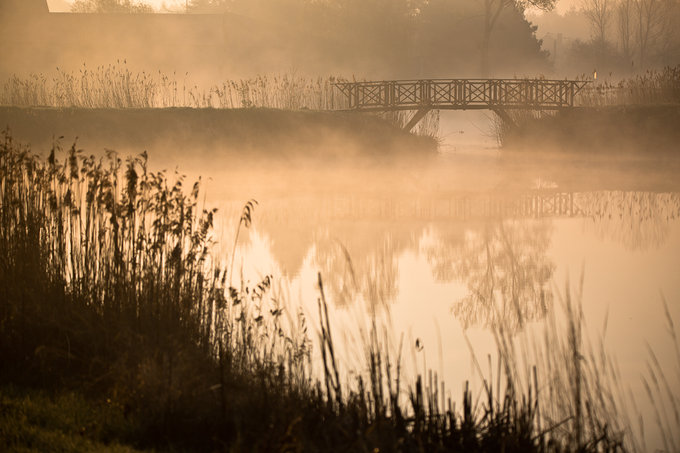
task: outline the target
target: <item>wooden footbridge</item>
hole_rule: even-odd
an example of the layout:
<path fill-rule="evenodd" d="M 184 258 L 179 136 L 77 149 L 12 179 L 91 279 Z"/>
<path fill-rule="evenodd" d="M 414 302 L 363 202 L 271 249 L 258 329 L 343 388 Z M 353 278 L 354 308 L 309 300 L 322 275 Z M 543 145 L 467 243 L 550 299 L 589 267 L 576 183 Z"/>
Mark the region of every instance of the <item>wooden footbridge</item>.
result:
<path fill-rule="evenodd" d="M 574 107 L 574 98 L 588 82 L 573 80 L 515 79 L 428 79 L 423 80 L 368 81 L 360 82 L 338 82 L 334 84 L 346 97 L 349 110 L 361 111 L 388 111 L 409 110 L 416 111 L 404 129 L 410 130 L 431 110 L 455 110 L 488 109 L 493 111 L 505 121 L 513 122 L 505 110 L 511 109 L 556 110 Z"/>

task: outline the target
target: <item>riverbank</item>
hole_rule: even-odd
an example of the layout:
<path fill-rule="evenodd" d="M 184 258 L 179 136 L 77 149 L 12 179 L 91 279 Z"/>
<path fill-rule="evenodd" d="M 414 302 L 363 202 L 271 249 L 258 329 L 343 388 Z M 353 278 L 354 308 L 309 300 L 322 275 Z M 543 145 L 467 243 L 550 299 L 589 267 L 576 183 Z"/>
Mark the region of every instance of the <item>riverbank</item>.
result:
<path fill-rule="evenodd" d="M 78 147 L 92 152 L 107 149 L 137 153 L 146 150 L 151 154 L 175 159 L 175 163 L 198 158 L 212 159 L 222 157 L 254 157 L 270 159 L 309 159 L 380 158 L 393 155 L 422 157 L 436 154 L 437 144 L 435 138 L 412 135 L 377 116 L 347 112 L 323 112 L 307 110 L 285 110 L 258 108 L 224 109 L 200 108 L 121 109 L 105 108 L 52 108 L 0 107 L 0 127 L 9 129 L 16 140 L 29 143 L 36 149 L 49 149 L 55 138 L 63 137 L 62 144 L 70 145 L 77 137 Z"/>
<path fill-rule="evenodd" d="M 538 364 L 529 382 L 515 371 L 526 368 L 499 341 L 498 385 L 474 396 L 472 385 L 465 384 L 461 400 L 427 369 L 413 381 L 402 374 L 402 348 L 392 349 L 373 323 L 358 354 L 362 359 L 358 374 L 344 374 L 333 335 L 343 334 L 331 328 L 325 294 L 331 287 L 319 274 L 316 285 L 319 318 L 309 317 L 271 274 L 246 282 L 228 258 L 216 252 L 213 224 L 218 214 L 202 204 L 199 186 L 183 185 L 148 170 L 145 158 L 122 163 L 111 156 L 100 161 L 75 151 L 57 152 L 44 159 L 30 155 L 5 136 L 0 142 L 0 315 L 0 406 L 10 416 L 0 418 L 0 451 L 30 451 L 63 444 L 65 451 L 123 446 L 160 451 L 539 451 L 612 451 L 623 433 L 594 394 L 569 394 L 570 382 L 590 390 L 590 361 L 584 359 L 578 372 L 561 376 L 565 381 L 550 380 L 551 368 Z M 560 370 L 569 370 L 569 358 L 581 356 L 581 344 L 565 342 L 556 335 L 546 339 L 546 351 L 553 351 Z M 251 225 L 253 210 L 264 208 L 249 201 L 235 220 L 236 237 Z M 573 414 L 573 405 L 588 405 L 598 425 L 586 424 L 581 413 Z M 538 392 L 544 374 L 555 387 Z M 554 393 L 566 397 L 559 403 L 547 398 Z M 63 418 L 54 414 L 57 407 L 63 408 Z M 405 356 L 414 347 L 403 344 Z"/>
<path fill-rule="evenodd" d="M 596 107 L 580 107 L 562 110 L 553 114 L 533 115 L 517 112 L 511 114 L 516 126 L 505 130 L 503 136 L 503 147 L 512 150 L 538 150 L 542 152 L 555 150 L 574 154 L 605 155 L 609 154 L 646 156 L 679 155 L 680 149 L 680 103 L 666 105 L 631 105 Z"/>

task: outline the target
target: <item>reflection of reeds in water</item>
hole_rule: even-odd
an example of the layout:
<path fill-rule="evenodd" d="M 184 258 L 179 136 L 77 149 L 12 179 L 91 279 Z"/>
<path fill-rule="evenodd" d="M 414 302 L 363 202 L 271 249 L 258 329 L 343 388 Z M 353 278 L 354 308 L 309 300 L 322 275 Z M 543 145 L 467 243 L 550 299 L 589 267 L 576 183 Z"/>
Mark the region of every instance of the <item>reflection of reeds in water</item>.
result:
<path fill-rule="evenodd" d="M 680 195 L 673 193 L 657 193 L 612 191 L 608 192 L 583 193 L 575 194 L 574 201 L 582 215 L 590 219 L 597 235 L 605 240 L 613 240 L 631 250 L 645 250 L 652 247 L 659 247 L 667 240 L 670 223 L 680 216 Z"/>
<path fill-rule="evenodd" d="M 97 398 L 104 394 L 112 407 L 119 407 L 138 428 L 124 432 L 126 438 L 165 449 L 174 442 L 191 450 L 272 451 L 589 451 L 613 450 L 618 444 L 597 411 L 589 422 L 589 406 L 596 408 L 606 389 L 591 387 L 587 366 L 580 365 L 579 314 L 572 318 L 567 340 L 557 337 L 556 362 L 546 362 L 550 367 L 573 366 L 570 376 L 578 376 L 567 403 L 569 421 L 552 414 L 539 378 L 524 386 L 513 366 L 510 344 L 501 331 L 497 336 L 505 365 L 506 387 L 487 388 L 486 401 L 477 403 L 466 386 L 460 408 L 455 408 L 435 374 L 428 373 L 411 385 L 401 383 L 401 351 L 395 361 L 373 327 L 367 342 L 367 378 L 348 383 L 339 373 L 323 285 L 319 278 L 320 334 L 325 376 L 319 381 L 310 377 L 306 319 L 278 300 L 271 276 L 254 285 L 231 288 L 226 283 L 230 269 L 223 269 L 211 254 L 213 211 L 200 208 L 197 184 L 185 193 L 181 177 L 171 183 L 164 173 L 148 172 L 145 156 L 123 162 L 113 154 L 101 161 L 84 155 L 73 146 L 62 161 L 56 146 L 45 162 L 6 138 L 0 145 L 0 354 L 0 382 L 83 389 Z M 241 221 L 251 220 L 253 203 L 243 212 Z"/>

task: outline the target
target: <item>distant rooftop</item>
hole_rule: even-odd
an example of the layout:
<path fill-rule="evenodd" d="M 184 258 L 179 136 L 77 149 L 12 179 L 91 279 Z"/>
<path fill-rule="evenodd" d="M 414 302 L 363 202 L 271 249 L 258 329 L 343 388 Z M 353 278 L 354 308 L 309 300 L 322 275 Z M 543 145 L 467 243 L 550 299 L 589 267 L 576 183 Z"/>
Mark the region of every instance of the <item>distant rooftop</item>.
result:
<path fill-rule="evenodd" d="M 49 11 L 48 5 L 46 0 L 2 0 L 0 3 L 0 14 L 4 13 L 11 14 L 33 14 L 48 13 Z"/>

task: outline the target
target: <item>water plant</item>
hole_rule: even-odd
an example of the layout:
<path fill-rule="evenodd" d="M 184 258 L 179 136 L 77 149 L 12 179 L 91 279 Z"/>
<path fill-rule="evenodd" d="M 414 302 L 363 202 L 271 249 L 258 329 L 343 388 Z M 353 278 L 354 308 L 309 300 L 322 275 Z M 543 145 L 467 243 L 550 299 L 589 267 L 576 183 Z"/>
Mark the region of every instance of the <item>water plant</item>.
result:
<path fill-rule="evenodd" d="M 16 75 L 4 81 L 0 89 L 0 105 L 27 107 L 86 108 L 215 108 L 224 109 L 247 108 L 265 108 L 291 110 L 342 110 L 348 107 L 347 99 L 332 84 L 344 79 L 337 77 L 305 77 L 294 74 L 259 75 L 248 79 L 228 80 L 207 86 L 200 86 L 191 82 L 187 74 L 179 81 L 177 74 L 168 75 L 163 73 L 134 72 L 128 68 L 125 61 L 114 64 L 90 68 L 84 65 L 77 71 L 68 71 L 57 69 L 53 75 L 32 74 L 22 77 Z M 416 131 L 418 135 L 436 136 L 439 125 L 439 112 L 432 112 L 421 121 Z M 407 112 L 388 112 L 381 115 L 386 119 L 399 127 L 406 125 L 410 118 Z"/>
<path fill-rule="evenodd" d="M 186 73 L 179 81 L 176 74 L 168 75 L 161 72 L 153 73 L 131 71 L 123 61 L 113 64 L 91 68 L 84 65 L 77 71 L 67 71 L 59 69 L 50 77 L 44 74 L 32 74 L 22 77 L 16 75 L 5 81 L 0 92 L 0 105 L 82 108 L 157 108 L 180 107 L 203 108 L 231 108 L 258 107 L 296 110 L 301 109 L 323 110 L 340 109 L 344 107 L 344 98 L 333 87 L 336 77 L 307 78 L 292 74 L 262 75 L 247 79 L 229 80 L 208 86 L 200 86 L 192 82 Z"/>
<path fill-rule="evenodd" d="M 507 382 L 492 389 L 487 380 L 484 400 L 480 401 L 466 385 L 459 408 L 447 395 L 435 372 L 421 375 L 412 383 L 401 380 L 401 353 L 393 358 L 374 321 L 366 341 L 366 369 L 353 381 L 340 375 L 322 277 L 318 275 L 319 343 L 324 371 L 314 374 L 306 316 L 278 295 L 271 275 L 254 284 L 229 283 L 233 269 L 213 253 L 215 211 L 199 204 L 200 183 L 184 188 L 184 179 L 148 170 L 146 154 L 121 160 L 113 151 L 100 159 L 85 154 L 75 144 L 64 152 L 56 142 L 45 160 L 4 134 L 0 146 L 0 380 L 1 386 L 11 385 L 57 392 L 75 389 L 89 398 L 116 408 L 115 417 L 124 416 L 125 426 L 108 434 L 108 438 L 145 448 L 192 450 L 274 451 L 617 451 L 624 445 L 606 424 L 587 424 L 585 414 L 577 409 L 591 397 L 587 391 L 568 393 L 578 404 L 550 424 L 538 379 L 523 383 L 501 332 L 497 338 L 504 366 L 495 379 Z M 571 322 L 566 357 L 556 357 L 571 365 L 577 388 L 586 388 L 578 358 L 581 351 L 578 320 Z M 248 201 L 237 224 L 239 229 L 251 223 L 256 204 Z M 8 435 L 2 448 L 22 448 L 21 436 Z"/>
<path fill-rule="evenodd" d="M 578 97 L 578 105 L 591 107 L 621 105 L 677 104 L 680 100 L 680 65 L 665 67 L 659 70 L 650 69 L 633 77 L 623 79 L 616 81 L 610 79 L 596 80 L 586 86 L 583 91 Z"/>
<path fill-rule="evenodd" d="M 609 79 L 590 80 L 588 84 L 575 96 L 574 107 L 582 108 L 584 112 L 595 112 L 599 109 L 624 109 L 628 107 L 645 108 L 651 106 L 674 106 L 680 102 L 680 66 L 668 67 L 658 70 L 649 70 L 633 77 L 616 81 Z M 524 132 L 540 128 L 544 124 L 568 124 L 568 120 L 562 120 L 561 114 L 568 118 L 569 112 L 516 109 L 506 111 L 507 118 L 501 118 L 497 115 L 493 115 L 490 135 L 494 136 L 500 146 L 510 143 L 514 138 L 521 137 Z"/>

